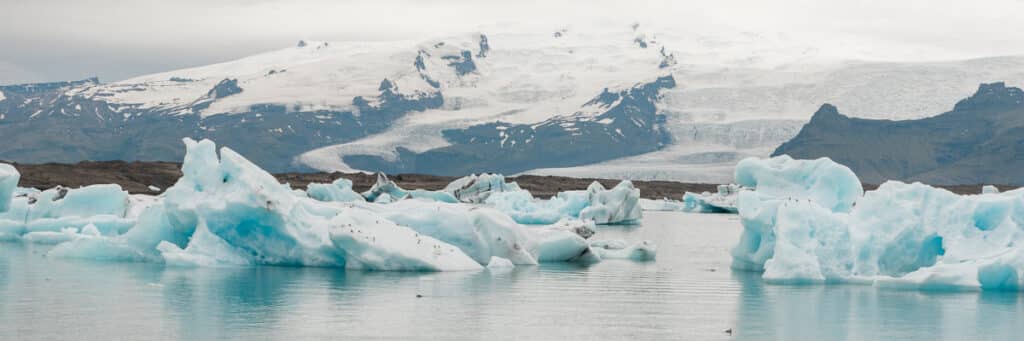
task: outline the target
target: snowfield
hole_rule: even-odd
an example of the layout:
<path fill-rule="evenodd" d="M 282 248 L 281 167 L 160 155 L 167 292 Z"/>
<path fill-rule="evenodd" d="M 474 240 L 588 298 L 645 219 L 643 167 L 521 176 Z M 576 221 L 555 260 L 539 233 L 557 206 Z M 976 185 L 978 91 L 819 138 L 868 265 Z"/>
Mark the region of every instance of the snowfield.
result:
<path fill-rule="evenodd" d="M 282 113 L 321 110 L 356 110 L 355 98 L 375 101 L 385 79 L 401 94 L 418 98 L 436 95 L 444 97 L 441 107 L 406 112 L 382 131 L 344 143 L 296 151 L 295 164 L 326 171 L 377 171 L 350 166 L 341 158 L 354 155 L 375 156 L 394 161 L 399 147 L 418 153 L 452 144 L 441 132 L 485 123 L 536 124 L 558 117 L 597 115 L 600 108 L 584 105 L 607 89 L 617 91 L 670 74 L 678 85 L 663 91 L 656 105 L 672 143 L 654 152 L 578 166 L 534 169 L 526 173 L 628 179 L 655 179 L 724 183 L 730 180 L 732 166 L 745 157 L 769 155 L 777 146 L 793 137 L 822 103 L 833 103 L 849 116 L 866 118 L 909 119 L 943 112 L 984 82 L 1005 81 L 1012 85 L 1024 83 L 1024 57 L 982 57 L 903 44 L 887 45 L 852 36 L 742 32 L 725 30 L 709 32 L 679 30 L 626 23 L 619 25 L 576 25 L 549 29 L 502 27 L 424 41 L 352 42 L 299 41 L 295 46 L 216 64 L 143 76 L 108 84 L 87 84 L 70 88 L 68 94 L 109 101 L 120 108 L 153 108 L 167 115 L 197 114 L 206 117 L 246 112 L 255 106 L 274 104 L 288 108 Z M 226 80 L 235 80 L 242 91 L 211 99 L 209 92 Z"/>

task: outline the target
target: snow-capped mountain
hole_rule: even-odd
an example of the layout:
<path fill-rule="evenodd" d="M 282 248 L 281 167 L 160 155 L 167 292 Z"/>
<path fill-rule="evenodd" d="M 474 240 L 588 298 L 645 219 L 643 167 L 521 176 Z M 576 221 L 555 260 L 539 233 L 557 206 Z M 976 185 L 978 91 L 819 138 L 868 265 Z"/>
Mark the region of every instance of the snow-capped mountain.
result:
<path fill-rule="evenodd" d="M 0 136 L 11 143 L 0 144 L 0 159 L 27 162 L 115 159 L 178 160 L 180 137 L 211 138 L 242 153 L 270 170 L 354 170 L 453 174 L 486 171 L 714 182 L 728 181 L 734 162 L 748 155 L 764 156 L 794 136 L 822 102 L 834 103 L 852 117 L 895 119 L 922 118 L 973 92 L 977 84 L 999 80 L 1018 85 L 1024 78 L 1024 57 L 1006 57 L 953 61 L 907 61 L 918 52 L 832 40 L 809 40 L 782 34 L 722 33 L 707 35 L 651 30 L 639 24 L 569 27 L 538 31 L 511 29 L 411 42 L 300 42 L 293 46 L 218 64 L 154 74 L 106 84 L 94 80 L 0 87 Z"/>

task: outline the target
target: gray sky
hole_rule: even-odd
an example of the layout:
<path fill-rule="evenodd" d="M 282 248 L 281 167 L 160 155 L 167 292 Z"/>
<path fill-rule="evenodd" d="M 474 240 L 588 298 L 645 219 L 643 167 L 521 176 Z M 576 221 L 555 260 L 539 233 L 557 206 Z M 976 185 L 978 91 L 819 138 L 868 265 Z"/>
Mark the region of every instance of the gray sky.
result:
<path fill-rule="evenodd" d="M 973 56 L 1024 54 L 1024 23 L 1015 17 L 1024 10 L 1021 1 L 1007 0 L 956 1 L 952 0 L 823 1 L 819 0 L 621 1 L 599 0 L 586 1 L 376 0 L 371 1 L 283 0 L 0 0 L 0 83 L 78 79 L 95 75 L 108 82 L 143 74 L 222 61 L 292 45 L 297 39 L 344 40 L 376 40 L 421 39 L 471 31 L 502 23 L 559 27 L 577 22 L 616 19 L 625 22 L 655 23 L 659 26 L 712 31 L 719 26 L 753 31 L 796 32 L 837 32 L 892 42 L 932 46 Z"/>

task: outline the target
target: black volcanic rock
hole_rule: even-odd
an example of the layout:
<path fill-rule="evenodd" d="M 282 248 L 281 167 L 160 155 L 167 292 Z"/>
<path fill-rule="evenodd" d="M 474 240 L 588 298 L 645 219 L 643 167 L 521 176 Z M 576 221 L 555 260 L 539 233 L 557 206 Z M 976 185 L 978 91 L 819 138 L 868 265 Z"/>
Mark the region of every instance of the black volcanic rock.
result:
<path fill-rule="evenodd" d="M 1024 165 L 1024 91 L 999 82 L 981 85 L 974 95 L 957 103 L 952 111 L 923 119 L 898 121 L 851 118 L 840 114 L 834 106 L 825 103 L 795 137 L 777 148 L 773 155 L 787 154 L 795 158 L 810 159 L 825 156 L 850 167 L 866 183 L 880 183 L 886 180 L 918 181 L 943 185 L 989 183 L 1024 184 L 1024 172 L 1019 171 Z"/>

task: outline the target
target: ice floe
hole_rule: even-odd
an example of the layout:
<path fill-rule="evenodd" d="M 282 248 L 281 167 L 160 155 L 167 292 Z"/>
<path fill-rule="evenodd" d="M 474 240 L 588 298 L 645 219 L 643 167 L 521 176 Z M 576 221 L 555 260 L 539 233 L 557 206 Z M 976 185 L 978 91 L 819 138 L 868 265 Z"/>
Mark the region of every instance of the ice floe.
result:
<path fill-rule="evenodd" d="M 740 242 L 733 251 L 733 268 L 760 271 L 766 280 L 783 283 L 853 282 L 905 288 L 945 290 L 1020 290 L 1024 263 L 1024 190 L 974 195 L 961 195 L 918 183 L 909 184 L 891 181 L 863 195 L 859 180 L 845 167 L 824 158 L 810 161 L 781 157 L 769 160 L 745 159 L 737 169 L 737 182 L 756 187 L 754 191 L 740 192 L 739 211 L 744 229 Z"/>
<path fill-rule="evenodd" d="M 622 250 L 593 250 L 589 239 L 596 233 L 595 223 L 622 223 L 640 220 L 639 192 L 627 181 L 608 191 L 596 183 L 585 191 L 564 192 L 547 202 L 554 214 L 543 225 L 524 225 L 497 206 L 460 203 L 453 191 L 404 190 L 381 173 L 375 186 L 363 194 L 355 193 L 349 180 L 340 179 L 328 184 L 311 184 L 306 191 L 292 189 L 229 148 L 217 149 L 213 142 L 185 139 L 186 151 L 181 178 L 160 195 L 130 195 L 116 185 L 96 185 L 73 189 L 59 187 L 42 191 L 14 188 L 19 174 L 12 168 L 0 168 L 0 193 L 9 203 L 0 216 L 0 235 L 2 239 L 54 245 L 47 257 L 115 261 L 155 262 L 173 266 L 240 266 L 263 265 L 322 266 L 381 271 L 442 271 L 481 270 L 485 266 L 530 265 L 546 262 L 570 262 L 591 263 L 606 258 L 653 259 L 653 247 L 645 242 Z M 499 176 L 489 175 L 451 187 L 475 191 L 459 191 L 467 201 L 479 201 L 481 193 L 489 192 L 488 201 L 496 195 L 523 195 L 532 203 L 532 196 Z M 484 183 L 500 191 L 481 190 Z"/>
<path fill-rule="evenodd" d="M 589 220 L 599 224 L 633 224 L 642 219 L 642 210 L 639 191 L 627 179 L 611 189 L 605 189 L 600 183 L 595 181 L 585 190 L 559 192 L 556 196 L 546 200 L 535 199 L 529 191 L 523 190 L 494 193 L 489 196 L 485 203 L 509 215 L 518 222 L 524 224 L 551 224 L 567 218 Z"/>

